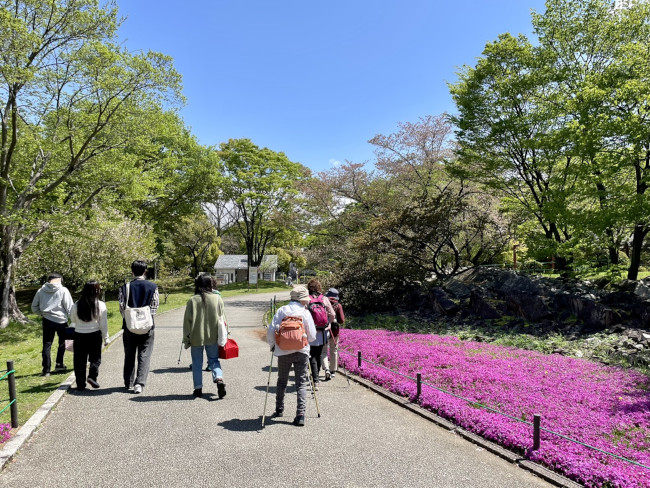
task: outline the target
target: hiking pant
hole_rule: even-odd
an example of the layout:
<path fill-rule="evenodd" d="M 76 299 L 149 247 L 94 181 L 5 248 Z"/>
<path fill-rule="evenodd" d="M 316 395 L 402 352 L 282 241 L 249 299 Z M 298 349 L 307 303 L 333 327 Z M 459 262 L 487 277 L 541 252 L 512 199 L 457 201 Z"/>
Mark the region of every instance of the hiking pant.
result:
<path fill-rule="evenodd" d="M 297 407 L 296 416 L 304 416 L 306 411 L 306 400 L 307 384 L 309 383 L 308 374 L 308 356 L 301 352 L 296 352 L 286 355 L 278 356 L 278 377 L 276 391 L 276 411 L 280 411 L 284 410 L 284 397 L 292 364 L 294 368 L 296 390 L 297 392 Z"/>
<path fill-rule="evenodd" d="M 315 346 L 311 345 L 310 348 L 310 356 L 311 370 L 314 383 L 319 383 L 319 373 L 321 366 L 321 359 L 324 345 Z"/>
<path fill-rule="evenodd" d="M 201 346 L 191 346 L 192 370 L 194 389 L 202 389 L 202 376 L 203 350 L 205 349 L 209 368 L 210 367 L 212 374 L 213 383 L 218 378 L 222 378 L 223 375 L 219 358 L 219 347 L 217 343 Z"/>
<path fill-rule="evenodd" d="M 86 364 L 90 362 L 88 377 L 97 381 L 99 368 L 101 361 L 102 339 L 101 330 L 89 333 L 84 333 L 74 332 L 74 342 L 73 361 L 77 387 L 81 389 L 85 388 L 86 378 Z"/>
<path fill-rule="evenodd" d="M 42 369 L 43 373 L 49 373 L 51 370 L 51 349 L 55 335 L 58 335 L 58 345 L 56 357 L 56 366 L 62 366 L 63 364 L 65 349 L 65 343 L 67 323 L 57 323 L 45 318 L 42 319 L 43 336 L 42 359 Z"/>
<path fill-rule="evenodd" d="M 151 356 L 154 343 L 154 329 L 150 330 L 147 334 L 135 334 L 124 328 L 123 333 L 123 342 L 125 355 L 123 373 L 124 384 L 128 388 L 137 384 L 145 386 L 149 370 Z M 137 355 L 137 372 L 135 368 L 136 353 Z"/>
<path fill-rule="evenodd" d="M 333 373 L 338 371 L 338 337 L 334 337 L 330 334 L 327 347 L 324 347 L 322 360 L 323 366 L 325 370 L 329 370 Z"/>

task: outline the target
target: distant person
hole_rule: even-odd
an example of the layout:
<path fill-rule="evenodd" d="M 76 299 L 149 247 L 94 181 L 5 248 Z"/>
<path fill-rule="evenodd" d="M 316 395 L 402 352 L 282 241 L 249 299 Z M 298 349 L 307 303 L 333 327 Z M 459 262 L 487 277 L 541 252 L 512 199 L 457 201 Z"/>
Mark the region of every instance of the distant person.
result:
<path fill-rule="evenodd" d="M 339 300 L 339 294 L 338 290 L 331 287 L 325 295 L 329 300 L 335 313 L 335 318 L 330 325 L 330 332 L 328 342 L 328 348 L 329 364 L 325 365 L 326 369 L 329 365 L 329 370 L 331 374 L 330 378 L 334 378 L 338 369 L 338 350 L 339 330 L 345 321 L 345 317 L 342 305 Z M 327 368 L 326 371 L 326 380 L 327 376 Z"/>
<path fill-rule="evenodd" d="M 315 325 L 317 334 L 315 339 L 310 342 L 310 355 L 311 369 L 314 385 L 314 389 L 318 391 L 318 387 L 320 379 L 319 375 L 322 363 L 325 368 L 325 379 L 329 380 L 331 376 L 327 354 L 323 355 L 323 349 L 328 340 L 330 328 L 330 324 L 335 318 L 335 313 L 328 299 L 322 293 L 322 286 L 318 278 L 313 278 L 308 282 L 307 287 L 309 294 L 310 301 L 308 307 Z"/>
<path fill-rule="evenodd" d="M 154 342 L 154 336 L 155 322 L 146 334 L 137 334 L 130 331 L 127 327 L 126 320 L 123 319 L 123 341 L 125 357 L 124 361 L 123 376 L 125 388 L 137 394 L 141 393 L 146 384 Z M 129 288 L 128 307 L 132 308 L 149 307 L 152 318 L 152 323 L 159 305 L 159 294 L 157 285 L 145 279 L 147 264 L 143 261 L 137 260 L 132 263 L 131 268 L 134 279 L 128 283 Z M 118 298 L 120 311 L 124 319 L 126 306 L 127 284 L 119 288 Z M 136 367 L 136 355 L 137 357 L 137 370 Z"/>
<path fill-rule="evenodd" d="M 295 385 L 297 393 L 297 409 L 293 424 L 297 426 L 304 426 L 306 409 L 306 391 L 309 380 L 308 374 L 310 349 L 309 342 L 316 340 L 316 330 L 311 315 L 306 307 L 309 303 L 309 297 L 308 290 L 303 286 L 299 285 L 294 287 L 290 294 L 290 303 L 278 309 L 267 331 L 267 342 L 272 348 L 273 354 L 278 360 L 278 376 L 276 392 L 276 402 L 275 417 L 283 417 L 285 407 L 284 399 L 290 371 L 293 365 L 295 380 Z M 300 320 L 306 336 L 297 346 L 283 349 L 276 342 L 276 333 L 280 331 L 284 320 L 288 317 L 295 317 Z"/>
<path fill-rule="evenodd" d="M 101 290 L 99 282 L 92 280 L 85 283 L 82 290 L 80 299 L 73 304 L 71 315 L 71 325 L 74 329 L 74 347 L 73 358 L 76 381 L 78 391 L 84 391 L 86 382 L 94 388 L 99 388 L 98 377 L 101 360 L 102 344 L 108 344 L 108 338 L 107 309 L 105 303 L 99 299 Z M 86 363 L 90 363 L 87 380 L 86 377 Z"/>
<path fill-rule="evenodd" d="M 213 381 L 217 385 L 218 397 L 222 398 L 226 396 L 226 385 L 223 379 L 223 374 L 219 358 L 219 346 L 225 346 L 227 339 L 227 332 L 225 324 L 224 304 L 220 294 L 213 294 L 212 281 L 209 275 L 201 275 L 195 279 L 195 295 L 187 301 L 183 323 L 183 343 L 186 348 L 191 348 L 193 382 L 194 386 L 193 397 L 202 397 L 203 392 L 202 371 L 203 351 L 205 350 Z"/>
<path fill-rule="evenodd" d="M 61 372 L 67 369 L 64 363 L 65 344 L 67 323 L 73 304 L 72 298 L 68 289 L 62 285 L 62 276 L 57 273 L 50 273 L 47 278 L 47 282 L 38 290 L 31 304 L 32 311 L 36 314 L 42 316 L 43 339 L 42 354 L 42 376 L 50 376 L 51 368 L 51 348 L 56 334 L 58 337 L 58 344 L 55 367 L 55 372 Z"/>

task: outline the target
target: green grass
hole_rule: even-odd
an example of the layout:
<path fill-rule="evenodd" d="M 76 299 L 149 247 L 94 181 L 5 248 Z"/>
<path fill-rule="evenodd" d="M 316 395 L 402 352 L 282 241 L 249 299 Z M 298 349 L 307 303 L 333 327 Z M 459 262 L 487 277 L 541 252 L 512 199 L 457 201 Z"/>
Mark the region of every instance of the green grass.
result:
<path fill-rule="evenodd" d="M 0 330 L 0 348 L 2 352 L 0 368 L 5 369 L 7 360 L 14 360 L 14 365 L 17 391 L 19 426 L 22 426 L 60 384 L 72 371 L 72 354 L 66 351 L 64 362 L 69 368 L 67 372 L 56 374 L 53 371 L 50 377 L 41 377 L 42 326 L 40 318 L 28 312 L 29 323 L 23 324 L 12 322 L 7 328 Z M 193 293 L 194 289 L 190 281 L 166 288 L 167 300 L 161 291 L 158 314 L 184 306 Z M 291 289 L 282 283 L 260 282 L 257 290 L 253 288 L 249 290 L 246 283 L 236 283 L 220 287 L 221 295 L 225 297 L 255 293 L 282 292 Z M 116 296 L 108 294 L 106 298 L 109 332 L 111 336 L 121 329 L 122 321 Z M 17 297 L 20 309 L 24 312 L 30 311 L 31 300 L 37 289 L 19 290 Z M 7 381 L 0 381 L 0 410 L 5 407 L 9 399 Z M 10 423 L 9 408 L 0 415 L 0 423 Z M 58 341 L 56 337 L 52 349 L 52 358 L 54 363 Z M 120 347 L 118 344 L 111 347 Z"/>

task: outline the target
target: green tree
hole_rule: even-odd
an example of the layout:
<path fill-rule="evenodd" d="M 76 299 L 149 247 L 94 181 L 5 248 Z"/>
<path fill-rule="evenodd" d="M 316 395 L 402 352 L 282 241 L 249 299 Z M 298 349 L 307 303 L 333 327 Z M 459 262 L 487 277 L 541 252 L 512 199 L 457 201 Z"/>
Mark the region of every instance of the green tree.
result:
<path fill-rule="evenodd" d="M 175 266 L 180 267 L 189 264 L 191 276 L 195 277 L 202 271 L 211 271 L 219 253 L 219 244 L 220 240 L 213 225 L 203 212 L 193 215 L 181 217 L 176 223 L 171 238 L 173 248 L 171 252 Z"/>
<path fill-rule="evenodd" d="M 116 7 L 110 2 L 104 9 L 94 0 L 54 0 L 46 2 L 27 0 L 2 0 L 0 6 L 0 228 L 2 235 L 0 254 L 0 328 L 7 326 L 10 316 L 22 317 L 15 303 L 13 288 L 16 262 L 29 245 L 55 222 L 65 219 L 86 206 L 107 189 L 129 191 L 123 184 L 127 179 L 131 190 L 138 191 L 138 177 L 145 168 L 134 164 L 135 158 L 125 157 L 124 148 L 152 129 L 146 125 L 162 104 L 179 100 L 180 77 L 172 67 L 170 58 L 157 53 L 130 54 L 115 43 L 115 32 L 118 25 Z"/>
<path fill-rule="evenodd" d="M 227 202 L 226 208 L 245 243 L 250 266 L 259 266 L 268 246 L 272 244 L 275 237 L 293 227 L 297 215 L 296 184 L 307 176 L 308 170 L 300 164 L 290 161 L 284 153 L 273 151 L 267 148 L 260 148 L 248 139 L 233 139 L 221 144 L 219 153 L 224 171 L 224 178 L 221 186 L 223 193 L 217 200 Z"/>

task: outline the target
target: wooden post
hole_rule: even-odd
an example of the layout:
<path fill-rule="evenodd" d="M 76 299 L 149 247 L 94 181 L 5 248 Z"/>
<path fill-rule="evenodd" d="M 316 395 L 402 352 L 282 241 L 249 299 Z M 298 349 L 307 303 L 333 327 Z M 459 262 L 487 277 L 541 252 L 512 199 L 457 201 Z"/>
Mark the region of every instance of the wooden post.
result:
<path fill-rule="evenodd" d="M 534 426 L 533 437 L 533 445 L 532 450 L 538 450 L 540 447 L 540 443 L 541 419 L 540 415 L 536 414 L 534 416 L 533 428 Z"/>
<path fill-rule="evenodd" d="M 12 428 L 18 428 L 18 412 L 17 407 L 16 394 L 15 373 L 11 372 L 8 377 L 9 395 L 10 402 L 13 402 L 10 407 L 11 423 Z M 7 361 L 7 371 L 14 371 L 14 361 Z"/>

